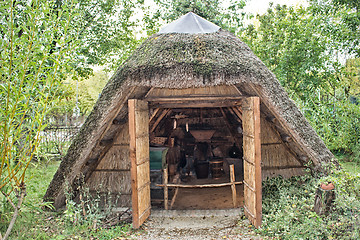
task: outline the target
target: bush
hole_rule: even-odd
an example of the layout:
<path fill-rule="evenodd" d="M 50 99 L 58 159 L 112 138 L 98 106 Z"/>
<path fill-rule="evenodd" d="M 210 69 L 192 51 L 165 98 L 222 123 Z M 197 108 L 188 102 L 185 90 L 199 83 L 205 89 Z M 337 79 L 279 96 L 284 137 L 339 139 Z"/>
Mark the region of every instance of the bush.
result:
<path fill-rule="evenodd" d="M 360 235 L 360 175 L 350 174 L 341 170 L 333 170 L 329 176 L 321 179 L 315 179 L 310 176 L 293 177 L 287 180 L 280 177 L 271 179 L 264 182 L 263 189 L 263 224 L 261 228 L 257 230 L 263 235 L 280 239 L 359 239 Z M 329 181 L 333 183 L 335 187 L 336 198 L 328 215 L 318 215 L 313 211 L 315 192 L 320 183 Z"/>

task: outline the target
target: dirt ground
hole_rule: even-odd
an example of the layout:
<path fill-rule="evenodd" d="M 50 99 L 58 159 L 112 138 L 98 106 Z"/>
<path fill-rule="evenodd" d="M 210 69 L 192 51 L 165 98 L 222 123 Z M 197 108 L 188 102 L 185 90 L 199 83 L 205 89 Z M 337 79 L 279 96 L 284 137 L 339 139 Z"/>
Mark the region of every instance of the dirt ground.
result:
<path fill-rule="evenodd" d="M 232 195 L 231 186 L 224 186 L 226 187 L 208 188 L 180 188 L 177 196 L 174 203 L 173 209 L 226 209 L 233 208 Z M 243 206 L 243 186 L 236 186 L 237 198 L 237 206 L 239 207 Z"/>
<path fill-rule="evenodd" d="M 132 238 L 134 239 L 147 240 L 158 240 L 165 239 L 181 240 L 224 239 L 229 239 L 236 240 L 240 239 L 247 240 L 258 240 L 263 239 L 254 233 L 253 229 L 249 221 L 243 217 L 243 213 L 241 208 L 237 209 L 219 210 L 188 210 L 184 211 L 180 210 L 154 210 L 151 215 L 151 216 L 143 225 L 139 231 L 135 232 Z"/>
<path fill-rule="evenodd" d="M 221 187 L 192 188 L 179 188 L 172 209 L 180 210 L 205 209 L 226 209 L 233 208 L 232 191 L 230 186 L 225 186 Z M 217 179 L 205 178 L 207 179 L 197 179 L 193 177 L 186 182 L 181 184 L 186 185 L 199 185 L 223 183 L 227 183 L 231 180 L 225 177 Z M 242 207 L 244 199 L 243 194 L 243 184 L 238 184 L 240 185 L 236 185 L 237 201 L 237 207 Z M 151 206 L 156 209 L 159 208 L 163 208 L 163 199 L 157 199 L 156 205 Z M 169 201 L 170 203 L 174 195 L 175 189 L 170 187 L 169 192 Z"/>

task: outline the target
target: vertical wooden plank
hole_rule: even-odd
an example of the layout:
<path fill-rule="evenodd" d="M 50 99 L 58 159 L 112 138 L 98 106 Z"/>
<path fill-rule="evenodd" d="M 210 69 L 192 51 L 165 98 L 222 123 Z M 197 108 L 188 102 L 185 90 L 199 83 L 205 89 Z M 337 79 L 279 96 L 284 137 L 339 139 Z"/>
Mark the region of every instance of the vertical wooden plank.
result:
<path fill-rule="evenodd" d="M 139 228 L 143 222 L 147 219 L 150 214 L 151 204 L 150 194 L 149 157 L 149 121 L 148 106 L 146 101 L 132 99 L 128 100 L 129 118 L 130 158 L 131 162 L 131 178 L 132 200 L 132 206 L 133 228 Z"/>
<path fill-rule="evenodd" d="M 250 220 L 255 227 L 260 227 L 262 219 L 262 195 L 261 162 L 261 156 L 260 113 L 260 101 L 258 97 L 248 97 L 250 98 L 245 98 L 242 104 L 243 116 L 243 137 L 244 159 L 244 195 L 245 205 L 244 203 L 245 214 Z"/>
<path fill-rule="evenodd" d="M 232 163 L 230 166 L 230 180 L 232 184 L 231 185 L 232 193 L 233 207 L 235 208 L 237 204 L 236 205 L 237 200 L 236 193 L 237 195 L 236 191 L 236 187 L 234 182 L 235 182 L 234 166 Z"/>

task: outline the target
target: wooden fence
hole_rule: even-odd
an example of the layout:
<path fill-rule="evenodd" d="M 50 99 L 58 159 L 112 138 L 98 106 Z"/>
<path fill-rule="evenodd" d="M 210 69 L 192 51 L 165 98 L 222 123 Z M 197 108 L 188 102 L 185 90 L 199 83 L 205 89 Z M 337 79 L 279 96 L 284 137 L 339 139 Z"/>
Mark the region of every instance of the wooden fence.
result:
<path fill-rule="evenodd" d="M 41 139 L 40 150 L 41 150 L 43 154 L 58 154 L 62 155 L 66 154 L 66 152 L 71 143 L 71 142 L 76 135 L 80 129 L 80 127 L 78 126 L 47 126 L 41 133 Z"/>

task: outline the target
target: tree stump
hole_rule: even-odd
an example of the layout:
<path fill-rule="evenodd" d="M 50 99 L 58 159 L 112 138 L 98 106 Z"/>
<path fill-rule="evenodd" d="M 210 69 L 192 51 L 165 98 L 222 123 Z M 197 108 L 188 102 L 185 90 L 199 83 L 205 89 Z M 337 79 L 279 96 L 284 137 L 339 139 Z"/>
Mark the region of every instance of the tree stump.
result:
<path fill-rule="evenodd" d="M 322 215 L 328 215 L 331 209 L 331 207 L 335 199 L 335 196 L 334 185 L 331 183 L 326 184 L 322 183 L 318 189 L 316 190 L 314 206 L 314 210 L 317 214 Z"/>

